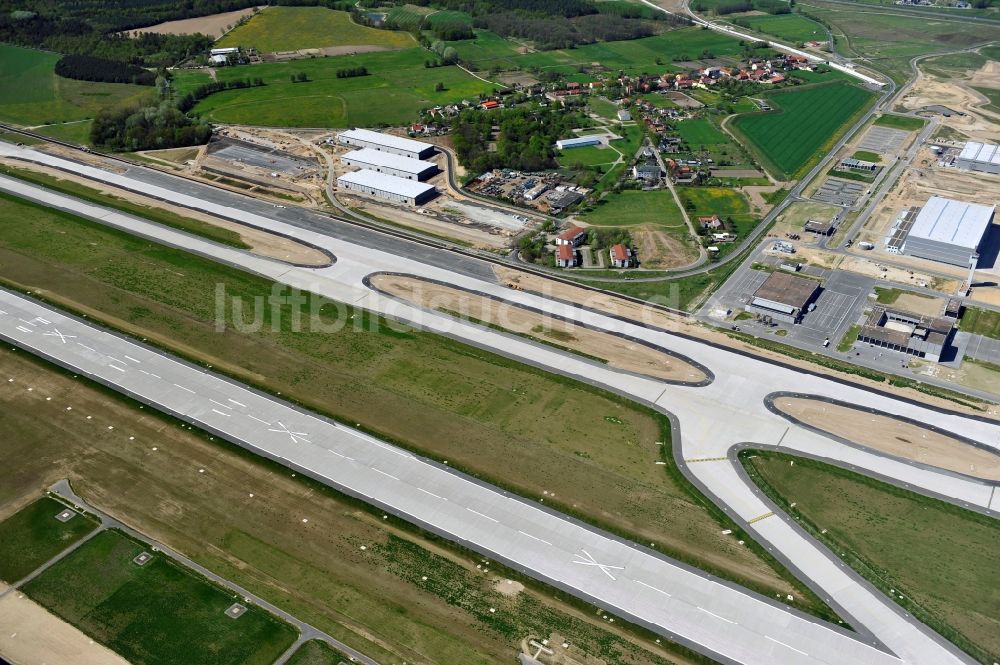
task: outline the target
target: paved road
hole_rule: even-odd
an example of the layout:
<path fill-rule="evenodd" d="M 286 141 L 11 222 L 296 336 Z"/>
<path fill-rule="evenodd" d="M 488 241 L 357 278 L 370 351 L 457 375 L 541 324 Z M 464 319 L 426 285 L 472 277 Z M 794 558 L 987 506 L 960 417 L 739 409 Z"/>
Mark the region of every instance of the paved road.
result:
<path fill-rule="evenodd" d="M 197 208 L 298 237 L 327 249 L 338 257 L 333 267 L 316 270 L 291 267 L 18 183 L 3 182 L 5 188 L 174 245 L 198 251 L 280 281 L 385 314 L 614 391 L 675 414 L 675 458 L 685 474 L 867 636 L 909 664 L 970 661 L 871 588 L 793 524 L 779 516 L 755 519 L 773 511 L 727 457 L 734 446 L 749 442 L 813 454 L 986 513 L 999 507 L 991 485 L 854 448 L 789 423 L 766 409 L 766 397 L 777 390 L 817 395 L 863 405 L 960 433 L 984 446 L 1000 447 L 1000 429 L 994 424 L 941 412 L 722 349 L 666 332 L 640 326 L 532 294 L 504 289 L 493 282 L 286 225 L 266 217 L 169 192 L 150 192 Z M 419 492 L 427 478 L 458 489 L 463 500 L 405 502 L 400 514 L 417 521 L 409 510 L 430 510 L 434 529 L 461 529 L 449 536 L 651 627 L 658 632 L 728 662 L 882 662 L 886 656 L 820 622 L 799 616 L 755 595 L 706 578 L 685 567 L 491 489 L 483 496 L 466 478 L 425 474 L 448 472 L 407 453 L 385 451 L 385 446 L 336 425 L 319 447 L 294 444 L 280 427 L 254 429 L 250 419 L 214 412 L 205 398 L 227 403 L 236 387 L 195 368 L 186 368 L 197 374 L 199 386 L 185 384 L 195 373 L 172 381 L 196 393 L 161 385 L 152 400 L 164 408 L 182 408 L 186 417 L 234 439 L 253 436 L 245 445 L 263 445 L 290 465 L 320 463 L 324 447 L 366 441 L 363 458 L 337 450 L 380 470 L 354 474 L 360 494 L 377 475 L 380 502 L 399 500 L 396 491 Z M 456 284 L 615 332 L 645 339 L 705 365 L 718 377 L 709 387 L 674 386 L 614 370 L 525 340 L 412 307 L 373 292 L 364 283 L 365 276 L 378 271 L 407 272 Z M 112 338 L 87 371 L 130 390 L 158 385 L 120 355 L 126 342 Z M 468 507 L 506 522 L 508 539 L 494 545 L 488 534 L 479 539 L 476 514 L 468 514 Z M 4 332 L 22 345 L 51 344 L 53 340 L 22 322 Z M 611 579 L 592 566 L 572 563 L 584 547 L 601 562 L 626 566 Z M 312 434 L 326 422 L 293 410 L 285 424 L 295 431 Z M 111 182 L 124 177 L 68 162 L 59 165 Z M 288 406 L 270 400 L 259 411 L 272 426 Z M 328 452 L 322 471 L 333 473 L 346 463 Z M 671 585 L 646 590 L 651 571 Z M 22 156 L 49 162 L 57 158 L 23 150 Z M 669 592 L 678 604 L 650 600 Z M 201 382 L 223 391 L 207 397 Z M 490 500 L 478 505 L 467 492 Z M 501 511 L 492 516 L 478 506 Z"/>

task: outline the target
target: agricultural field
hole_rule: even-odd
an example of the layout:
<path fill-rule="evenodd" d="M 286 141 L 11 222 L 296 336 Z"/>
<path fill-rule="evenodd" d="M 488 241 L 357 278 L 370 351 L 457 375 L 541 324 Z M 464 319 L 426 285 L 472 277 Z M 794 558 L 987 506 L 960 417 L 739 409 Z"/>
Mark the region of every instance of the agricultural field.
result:
<path fill-rule="evenodd" d="M 59 54 L 0 44 L 0 121 L 29 126 L 77 121 L 91 118 L 103 108 L 136 101 L 154 93 L 154 88 L 149 86 L 81 81 L 59 77 L 54 72 L 55 63 L 61 58 Z"/>
<path fill-rule="evenodd" d="M 79 513 L 66 522 L 56 519 L 56 515 L 66 509 L 65 505 L 51 498 L 41 497 L 0 522 L 0 581 L 11 583 L 17 582 L 59 553 L 93 531 L 98 526 L 97 519 Z"/>
<path fill-rule="evenodd" d="M 773 452 L 747 451 L 740 456 L 751 477 L 784 509 L 848 563 L 913 614 L 983 663 L 996 662 L 1000 649 L 1000 569 L 996 564 L 996 544 L 1000 538 L 1000 523 L 991 518 L 826 464 Z"/>
<path fill-rule="evenodd" d="M 424 63 L 430 55 L 420 48 L 320 58 L 219 69 L 219 80 L 261 77 L 265 86 L 219 92 L 206 98 L 194 109 L 211 121 L 269 126 L 330 127 L 397 125 L 415 121 L 421 108 L 475 98 L 492 91 L 493 86 L 471 76 L 456 66 L 425 68 Z M 208 81 L 201 72 L 183 72 L 178 75 L 180 89 Z M 362 66 L 368 69 L 370 75 L 337 79 L 337 69 Z M 292 83 L 291 75 L 305 72 L 309 81 Z M 444 85 L 444 91 L 435 90 L 439 82 Z"/>
<path fill-rule="evenodd" d="M 484 559 L 430 539 L 402 522 L 302 478 L 282 467 L 221 444 L 92 384 L 77 379 L 25 353 L 0 350 L 0 370 L 22 388 L 0 390 L 0 412 L 7 435 L 0 439 L 0 462 L 8 475 L 0 487 L 0 505 L 5 505 L 67 476 L 84 499 L 164 542 L 222 576 L 245 587 L 382 663 L 433 662 L 443 665 L 484 665 L 507 661 L 521 638 L 542 628 L 570 633 L 580 647 L 613 663 L 660 665 L 665 661 L 688 665 L 704 662 L 655 644 L 645 635 L 611 634 L 589 610 L 586 616 L 518 577 L 508 585 L 509 573 L 497 566 L 483 566 Z M 295 665 L 337 665 L 331 650 L 306 643 L 292 658 Z M 80 426 L 85 412 L 102 427 Z M 496 606 L 504 620 L 484 610 Z M 75 409 L 69 413 L 61 408 L 68 401 Z M 110 433 L 103 425 L 116 425 Z"/>
<path fill-rule="evenodd" d="M 740 25 L 745 25 L 755 31 L 771 35 L 787 42 L 798 43 L 814 40 L 819 41 L 825 41 L 827 37 L 826 29 L 818 23 L 793 12 L 792 14 L 755 16 L 740 19 L 734 22 Z"/>
<path fill-rule="evenodd" d="M 267 323 L 280 314 L 267 312 L 262 331 L 217 330 L 215 291 L 203 285 L 225 283 L 228 295 L 253 302 L 255 294 L 270 294 L 272 283 L 206 259 L 144 241 L 68 215 L 6 197 L 0 205 L 0 254 L 8 281 L 46 292 L 49 298 L 140 337 L 345 422 L 360 422 L 360 427 L 527 496 L 540 496 L 544 490 L 561 498 L 551 505 L 640 540 L 656 543 L 657 549 L 771 594 L 794 593 L 798 605 L 825 614 L 821 604 L 803 588 L 785 578 L 758 548 L 741 546 L 721 533 L 720 525 L 730 525 L 721 513 L 709 510 L 671 465 L 653 465 L 669 447 L 652 445 L 670 438 L 667 419 L 593 387 L 540 371 L 441 337 L 388 324 L 346 307 L 322 308 L 317 315 L 331 325 L 338 316 L 350 316 L 366 325 L 363 332 L 349 326 L 337 335 L 319 331 L 290 334 L 291 314 L 283 312 L 276 332 Z"/>
<path fill-rule="evenodd" d="M 676 128 L 677 133 L 688 145 L 693 150 L 698 150 L 702 148 L 709 149 L 714 146 L 731 143 L 731 139 L 707 119 L 701 118 L 688 119 L 677 123 Z"/>
<path fill-rule="evenodd" d="M 382 30 L 359 25 L 352 21 L 349 13 L 320 7 L 304 7 L 277 6 L 264 9 L 247 22 L 228 33 L 216 43 L 216 47 L 253 47 L 262 53 L 340 46 L 370 45 L 390 49 L 402 49 L 415 47 L 416 43 L 408 33 Z"/>
<path fill-rule="evenodd" d="M 166 665 L 181 662 L 209 665 L 269 665 L 296 640 L 296 629 L 261 609 L 251 606 L 236 620 L 224 613 L 238 598 L 163 555 L 154 554 L 149 562 L 139 567 L 132 559 L 152 548 L 117 531 L 101 532 L 21 588 L 27 596 L 121 655 L 135 665 Z"/>
<path fill-rule="evenodd" d="M 844 128 L 875 100 L 874 95 L 858 86 L 838 81 L 833 83 L 812 85 L 778 91 L 765 95 L 777 110 L 771 112 L 750 114 L 735 118 L 732 125 L 759 154 L 762 162 L 775 176 L 786 179 L 801 175 L 810 165 L 814 164 L 835 141 Z"/>
<path fill-rule="evenodd" d="M 874 121 L 874 125 L 887 127 L 909 131 L 916 131 L 922 129 L 927 121 L 918 117 L 897 115 L 893 114 L 882 114 Z"/>
<path fill-rule="evenodd" d="M 416 5 L 406 4 L 391 7 L 386 14 L 386 21 L 396 26 L 403 30 L 410 31 L 418 28 L 425 17 L 433 11 L 427 7 L 421 7 Z"/>

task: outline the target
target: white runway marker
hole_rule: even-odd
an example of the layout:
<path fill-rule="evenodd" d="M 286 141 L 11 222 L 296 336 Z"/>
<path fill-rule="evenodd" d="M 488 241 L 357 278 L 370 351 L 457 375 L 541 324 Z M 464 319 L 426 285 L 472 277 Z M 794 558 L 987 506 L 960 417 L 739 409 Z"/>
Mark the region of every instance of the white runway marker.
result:
<path fill-rule="evenodd" d="M 230 402 L 246 409 L 246 405 L 239 402 L 230 398 L 227 398 L 229 402 Z"/>
<path fill-rule="evenodd" d="M 670 593 L 664 591 L 658 588 L 641 581 L 635 580 L 637 584 L 639 584 L 649 589 L 659 593 L 668 597 L 672 597 Z"/>
<path fill-rule="evenodd" d="M 736 622 L 721 616 L 712 612 L 701 607 L 697 607 L 697 609 L 716 618 L 731 624 L 736 624 Z"/>
<path fill-rule="evenodd" d="M 78 342 L 76 344 L 85 349 L 96 353 L 96 350 L 82 343 Z"/>
<path fill-rule="evenodd" d="M 470 508 L 466 507 L 466 510 L 495 523 L 499 523 L 499 520 L 493 518 L 480 512 Z"/>
<path fill-rule="evenodd" d="M 174 386 L 181 389 L 193 394 L 195 394 L 195 391 L 188 388 L 179 384 L 173 383 Z"/>
<path fill-rule="evenodd" d="M 270 425 L 271 423 L 267 421 L 261 419 L 251 414 L 247 414 L 249 418 L 266 425 Z"/>
<path fill-rule="evenodd" d="M 552 543 L 537 537 L 529 533 L 519 530 L 518 529 L 518 533 L 535 540 L 551 546 Z"/>
<path fill-rule="evenodd" d="M 66 344 L 68 339 L 73 339 L 77 336 L 73 335 L 66 335 L 62 333 L 57 329 L 52 329 L 54 330 L 43 333 L 43 336 L 48 336 L 55 337 L 59 338 L 62 343 Z"/>
<path fill-rule="evenodd" d="M 132 356 L 124 355 L 123 353 L 123 357 L 130 361 L 134 363 L 141 364 L 141 361 L 131 357 Z"/>
<path fill-rule="evenodd" d="M 765 635 L 764 637 L 769 640 L 773 642 L 805 656 L 809 656 L 807 653 L 769 636 Z"/>
<path fill-rule="evenodd" d="M 298 443 L 301 441 L 307 443 L 311 442 L 306 438 L 308 435 L 307 433 L 292 431 L 280 421 L 276 421 L 277 428 L 272 427 L 267 430 L 269 431 L 279 433 L 287 434 L 293 443 Z"/>
<path fill-rule="evenodd" d="M 441 500 L 447 500 L 447 499 L 443 497 L 433 493 L 425 489 L 421 488 L 416 488 L 420 491 L 424 493 L 434 497 Z"/>
<path fill-rule="evenodd" d="M 393 479 L 395 480 L 399 480 L 399 478 L 386 472 L 374 467 L 369 467 L 375 472 Z"/>
<path fill-rule="evenodd" d="M 217 414 L 227 417 L 232 417 L 228 414 L 213 408 L 211 411 Z"/>
<path fill-rule="evenodd" d="M 574 563 L 582 565 L 594 566 L 598 568 L 613 581 L 617 579 L 611 574 L 610 570 L 624 570 L 625 567 L 598 563 L 596 559 L 585 550 L 581 549 L 582 555 L 580 554 L 575 555 Z"/>
<path fill-rule="evenodd" d="M 111 364 L 109 364 L 108 367 L 109 367 L 123 373 L 127 370 L 124 369 Z"/>

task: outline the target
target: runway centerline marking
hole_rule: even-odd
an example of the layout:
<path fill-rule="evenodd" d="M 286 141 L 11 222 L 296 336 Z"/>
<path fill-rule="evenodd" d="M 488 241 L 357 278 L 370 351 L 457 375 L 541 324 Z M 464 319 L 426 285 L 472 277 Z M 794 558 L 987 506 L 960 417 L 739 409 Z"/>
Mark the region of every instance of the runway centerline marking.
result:
<path fill-rule="evenodd" d="M 636 583 L 668 597 L 672 597 L 671 594 L 658 588 L 641 581 L 635 580 Z"/>
<path fill-rule="evenodd" d="M 209 401 L 214 404 L 223 408 L 230 410 L 232 410 L 232 407 L 226 404 L 222 403 L 210 398 Z"/>
<path fill-rule="evenodd" d="M 211 411 L 217 414 L 221 415 L 225 417 L 232 417 L 228 414 L 213 408 Z"/>
<path fill-rule="evenodd" d="M 607 564 L 600 564 L 590 553 L 585 550 L 581 549 L 582 554 L 576 554 L 572 563 L 581 565 L 594 566 L 598 568 L 613 581 L 617 579 L 611 574 L 610 570 L 624 570 L 624 567 Z"/>
<path fill-rule="evenodd" d="M 399 478 L 393 475 L 383 471 L 375 467 L 370 467 L 371 469 L 372 470 L 380 474 L 388 477 L 398 481 L 400 479 Z"/>
<path fill-rule="evenodd" d="M 763 636 L 769 640 L 773 642 L 805 656 L 809 656 L 807 653 L 778 640 L 767 635 Z"/>
<path fill-rule="evenodd" d="M 19 325 L 15 328 L 18 330 L 26 333 L 30 333 L 33 331 L 32 330 L 23 326 Z"/>
<path fill-rule="evenodd" d="M 247 408 L 246 405 L 239 402 L 230 398 L 227 398 L 228 401 L 233 403 L 234 404 L 243 408 Z"/>
<path fill-rule="evenodd" d="M 698 605 L 697 609 L 718 619 L 722 620 L 731 624 L 736 624 L 737 622 L 721 616 L 699 606 Z"/>
<path fill-rule="evenodd" d="M 247 414 L 248 417 L 258 422 L 262 423 L 266 425 L 270 425 L 271 423 L 269 422 L 259 418 L 251 414 Z"/>
<path fill-rule="evenodd" d="M 471 508 L 467 507 L 466 506 L 466 510 L 495 523 L 499 523 L 499 520 L 491 517 Z"/>
<path fill-rule="evenodd" d="M 109 364 L 108 367 L 124 373 L 126 370 L 112 364 Z"/>
<path fill-rule="evenodd" d="M 549 542 L 531 534 L 520 530 L 518 530 L 518 533 L 535 540 L 551 546 L 553 544 Z"/>
<path fill-rule="evenodd" d="M 96 350 L 80 342 L 76 342 L 78 343 L 76 344 L 85 349 L 96 353 Z"/>
<path fill-rule="evenodd" d="M 181 389 L 193 394 L 196 394 L 195 391 L 176 383 L 173 383 L 174 386 Z"/>
<path fill-rule="evenodd" d="M 446 498 L 433 493 L 425 489 L 421 488 L 418 487 L 417 489 L 422 492 L 438 499 L 447 501 L 447 499 Z"/>
<path fill-rule="evenodd" d="M 132 362 L 137 364 L 141 364 L 141 361 L 138 360 L 130 356 L 123 354 L 123 357 Z"/>

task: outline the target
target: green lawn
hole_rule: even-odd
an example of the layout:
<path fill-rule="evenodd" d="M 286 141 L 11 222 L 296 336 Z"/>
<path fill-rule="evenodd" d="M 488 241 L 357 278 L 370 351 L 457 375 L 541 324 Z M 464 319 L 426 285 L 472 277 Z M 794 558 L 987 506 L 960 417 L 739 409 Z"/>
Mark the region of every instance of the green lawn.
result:
<path fill-rule="evenodd" d="M 596 226 L 635 226 L 647 224 L 670 227 L 685 227 L 681 213 L 668 190 L 640 191 L 626 190 L 619 193 L 610 195 L 596 206 L 594 210 L 581 216 L 583 221 Z"/>
<path fill-rule="evenodd" d="M 757 16 L 748 17 L 739 22 L 747 22 L 750 28 L 756 31 L 772 35 L 786 41 L 795 43 L 813 40 L 822 41 L 826 40 L 827 36 L 825 28 L 816 22 L 797 14 L 793 14 Z"/>
<path fill-rule="evenodd" d="M 778 110 L 741 116 L 735 119 L 733 126 L 749 141 L 770 171 L 784 178 L 789 178 L 801 173 L 821 158 L 823 154 L 834 142 L 851 120 L 855 118 L 875 99 L 874 95 L 860 87 L 838 81 L 833 83 L 812 85 L 782 90 L 765 95 Z"/>
<path fill-rule="evenodd" d="M 820 462 L 769 452 L 747 451 L 740 457 L 754 480 L 816 537 L 915 616 L 984 663 L 993 663 L 1000 655 L 1000 568 L 997 564 L 997 545 L 1000 541 L 1000 521 Z"/>
<path fill-rule="evenodd" d="M 306 642 L 295 651 L 291 658 L 287 661 L 287 665 L 337 665 L 342 662 L 351 662 L 348 657 L 330 646 L 325 642 L 315 639 Z"/>
<path fill-rule="evenodd" d="M 683 203 L 687 206 L 689 202 L 693 204 L 694 214 L 706 216 L 716 214 L 723 218 L 730 215 L 746 214 L 749 210 L 749 203 L 745 197 L 735 189 L 720 187 L 679 187 L 678 192 Z"/>
<path fill-rule="evenodd" d="M 877 162 L 881 162 L 881 155 L 877 153 L 871 151 L 861 150 L 856 150 L 852 156 L 855 159 L 863 161 Z"/>
<path fill-rule="evenodd" d="M 172 665 L 180 662 L 207 665 L 269 665 L 295 641 L 296 630 L 263 610 L 250 605 L 245 613 L 235 620 L 223 613 L 239 598 L 158 553 L 142 567 L 132 562 L 133 558 L 152 548 L 117 531 L 104 531 L 23 587 L 26 595 L 124 657 L 134 665 Z"/>
<path fill-rule="evenodd" d="M 0 580 L 12 583 L 20 580 L 56 555 L 94 530 L 98 522 L 90 516 L 77 514 L 66 523 L 56 519 L 56 515 L 66 509 L 65 505 L 51 498 L 43 497 L 26 506 L 0 523 Z"/>
<path fill-rule="evenodd" d="M 583 146 L 559 151 L 557 158 L 561 167 L 572 167 L 576 165 L 590 166 L 614 163 L 619 157 L 619 153 L 612 149 L 608 148 L 600 148 L 596 146 Z"/>
<path fill-rule="evenodd" d="M 65 79 L 54 74 L 54 65 L 61 58 L 59 54 L 0 44 L 0 121 L 30 126 L 80 120 L 90 118 L 103 108 L 117 104 L 137 101 L 145 96 L 154 94 L 154 87 L 125 84 L 100 83 Z"/>
<path fill-rule="evenodd" d="M 677 132 L 692 150 L 697 150 L 704 146 L 708 146 L 731 143 L 731 139 L 707 119 L 698 118 L 677 122 Z"/>
<path fill-rule="evenodd" d="M 993 310 L 987 310 L 975 307 L 965 307 L 964 311 L 959 323 L 960 329 L 965 332 L 982 335 L 996 339 L 1000 339 L 1000 312 Z"/>
<path fill-rule="evenodd" d="M 887 127 L 909 131 L 916 131 L 922 129 L 926 122 L 924 119 L 918 117 L 906 116 L 891 114 L 882 114 L 875 120 L 874 125 Z"/>
<path fill-rule="evenodd" d="M 476 99 L 480 94 L 492 91 L 493 86 L 471 76 L 455 66 L 425 68 L 423 62 L 431 56 L 421 48 L 302 60 L 290 62 L 226 68 L 218 70 L 218 79 L 241 79 L 248 76 L 261 77 L 266 86 L 220 92 L 210 96 L 197 105 L 196 111 L 213 121 L 273 126 L 330 127 L 397 125 L 415 121 L 420 109 L 464 99 Z M 365 66 L 371 75 L 351 78 L 336 78 L 338 68 Z M 203 82 L 207 80 L 202 73 L 185 72 L 179 75 L 179 87 L 190 86 L 192 76 Z M 310 81 L 298 83 L 290 83 L 290 75 L 305 72 Z M 435 91 L 437 83 L 444 84 L 445 91 Z"/>
<path fill-rule="evenodd" d="M 306 7 L 276 6 L 266 8 L 247 22 L 222 37 L 217 43 L 217 47 L 254 47 L 262 53 L 346 45 L 372 45 L 392 49 L 410 48 L 416 45 L 409 33 L 376 29 L 356 24 L 350 19 L 350 14 L 321 7 Z"/>

